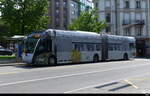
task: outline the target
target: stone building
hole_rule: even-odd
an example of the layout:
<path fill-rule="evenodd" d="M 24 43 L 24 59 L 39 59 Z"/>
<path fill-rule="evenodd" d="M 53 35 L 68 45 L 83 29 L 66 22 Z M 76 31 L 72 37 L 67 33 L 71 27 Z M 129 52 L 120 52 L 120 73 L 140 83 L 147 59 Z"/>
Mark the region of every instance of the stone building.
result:
<path fill-rule="evenodd" d="M 150 18 L 150 0 L 93 0 L 93 2 L 96 8 L 98 9 L 99 13 L 99 20 L 106 20 L 109 26 L 103 31 L 108 34 L 118 35 L 129 36 L 133 36 L 136 38 L 137 48 L 137 52 L 139 56 L 150 56 Z"/>

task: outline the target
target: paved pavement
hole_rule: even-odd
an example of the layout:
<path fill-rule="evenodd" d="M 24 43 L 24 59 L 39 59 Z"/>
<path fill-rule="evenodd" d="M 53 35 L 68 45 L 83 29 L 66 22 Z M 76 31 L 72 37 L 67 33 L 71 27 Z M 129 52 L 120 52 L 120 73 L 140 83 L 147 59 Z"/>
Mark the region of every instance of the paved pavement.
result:
<path fill-rule="evenodd" d="M 97 63 L 80 64 L 72 65 L 67 65 L 57 66 L 49 67 L 51 66 L 43 67 L 35 67 L 23 65 L 10 66 L 0 67 L 0 93 L 142 93 L 147 94 L 145 93 L 150 93 L 150 63 L 150 59 L 134 59 L 136 60 L 124 61 L 103 62 Z"/>
<path fill-rule="evenodd" d="M 6 60 L 0 60 L 0 64 L 12 63 L 16 63 L 18 61 L 15 59 L 8 60 L 10 59 Z"/>
<path fill-rule="evenodd" d="M 96 86 L 95 84 L 95 86 L 91 86 L 86 88 L 86 87 L 82 89 L 74 91 L 76 92 L 74 93 L 88 93 L 86 92 L 93 93 L 133 93 L 137 94 L 135 93 L 142 94 L 150 94 L 150 75 L 146 77 L 145 76 L 143 77 L 131 78 L 127 80 L 123 80 L 111 82 L 109 82 L 105 84 L 101 84 Z"/>
<path fill-rule="evenodd" d="M 8 59 L 6 60 L 0 60 L 0 67 L 3 66 L 11 66 L 21 64 L 26 64 L 21 61 L 23 60 L 17 59 Z"/>

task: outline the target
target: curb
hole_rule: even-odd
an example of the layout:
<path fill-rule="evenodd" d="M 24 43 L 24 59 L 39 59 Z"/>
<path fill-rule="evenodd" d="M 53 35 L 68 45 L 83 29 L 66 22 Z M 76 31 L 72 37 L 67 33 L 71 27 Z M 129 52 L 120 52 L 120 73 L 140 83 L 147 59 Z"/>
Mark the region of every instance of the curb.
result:
<path fill-rule="evenodd" d="M 9 64 L 0 64 L 0 67 L 9 66 L 21 65 L 25 65 L 25 63 L 11 63 Z"/>
<path fill-rule="evenodd" d="M 25 65 L 25 63 L 24 63 L 20 60 L 13 59 L 11 60 L 6 60 L 0 61 L 0 67 L 3 66 L 8 66 L 21 65 Z"/>
<path fill-rule="evenodd" d="M 17 60 L 15 59 L 11 59 L 13 60 L 4 60 L 0 61 L 0 64 L 13 63 L 17 63 Z"/>

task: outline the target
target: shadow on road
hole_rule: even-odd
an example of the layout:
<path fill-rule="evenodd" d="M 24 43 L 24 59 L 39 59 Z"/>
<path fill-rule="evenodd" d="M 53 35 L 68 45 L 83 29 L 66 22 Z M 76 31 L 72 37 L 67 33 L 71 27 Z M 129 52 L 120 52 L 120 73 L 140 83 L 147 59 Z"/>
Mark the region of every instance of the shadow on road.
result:
<path fill-rule="evenodd" d="M 19 65 L 13 67 L 28 69 L 33 69 L 40 68 L 53 67 L 66 66 L 75 66 L 79 65 L 92 64 L 97 64 L 97 63 L 87 62 L 85 63 L 66 63 L 55 65 L 51 66 L 53 65 L 35 65 L 37 66 L 33 65 L 26 65 L 28 64 L 24 65 Z M 98 62 L 98 63 L 102 63 L 103 62 Z"/>
<path fill-rule="evenodd" d="M 108 89 L 108 91 L 116 91 L 129 87 L 133 85 L 129 84 L 125 84 L 120 86 L 114 86 L 120 84 L 120 82 L 113 82 L 111 83 L 110 83 L 98 86 L 97 86 L 93 88 L 99 89 L 103 89 L 101 88 L 106 89 Z M 112 85 L 114 88 L 111 88 Z M 112 89 L 109 89 L 110 88 Z"/>
<path fill-rule="evenodd" d="M 126 62 L 134 60 L 135 59 L 130 59 L 132 60 L 112 60 L 106 61 L 102 61 L 95 63 L 91 62 L 79 63 L 66 63 L 50 66 L 52 65 L 37 65 L 39 66 L 24 64 L 26 65 L 18 65 L 13 67 L 28 69 L 32 69 L 39 68 L 52 67 L 66 66 L 72 66 L 83 65 L 87 64 L 86 65 L 90 64 L 89 65 L 93 64 L 97 64 L 100 63 L 98 64 L 104 63 L 102 64 L 106 63 L 107 65 L 107 62 L 118 62 L 123 61 L 121 62 Z"/>
<path fill-rule="evenodd" d="M 115 88 L 108 90 L 110 91 L 116 91 L 129 87 L 133 85 L 127 84 L 122 86 Z"/>
<path fill-rule="evenodd" d="M 94 87 L 99 89 L 102 88 L 107 87 L 118 84 L 120 82 L 114 82 L 110 83 L 98 86 Z"/>
<path fill-rule="evenodd" d="M 136 59 L 150 59 L 150 57 L 136 57 L 135 59 L 123 60 L 112 60 L 102 61 L 95 63 L 91 62 L 79 63 L 66 63 L 50 66 L 52 65 L 39 65 L 37 66 L 25 64 L 26 65 L 18 65 L 13 67 L 28 69 L 32 69 L 39 68 L 52 67 L 66 66 L 72 66 L 83 65 L 87 64 L 85 65 L 89 64 L 89 65 L 93 64 L 104 63 L 102 64 L 106 63 L 107 65 L 107 62 L 121 62 L 119 61 L 124 62 L 134 61 Z"/>

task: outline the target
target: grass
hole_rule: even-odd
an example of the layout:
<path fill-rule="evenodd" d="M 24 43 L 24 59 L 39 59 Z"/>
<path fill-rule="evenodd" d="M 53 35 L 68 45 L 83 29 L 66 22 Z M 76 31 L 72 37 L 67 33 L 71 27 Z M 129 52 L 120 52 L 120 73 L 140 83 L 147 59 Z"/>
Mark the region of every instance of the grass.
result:
<path fill-rule="evenodd" d="M 0 60 L 4 60 L 15 59 L 17 57 L 13 55 L 11 56 L 1 56 L 0 54 Z"/>

